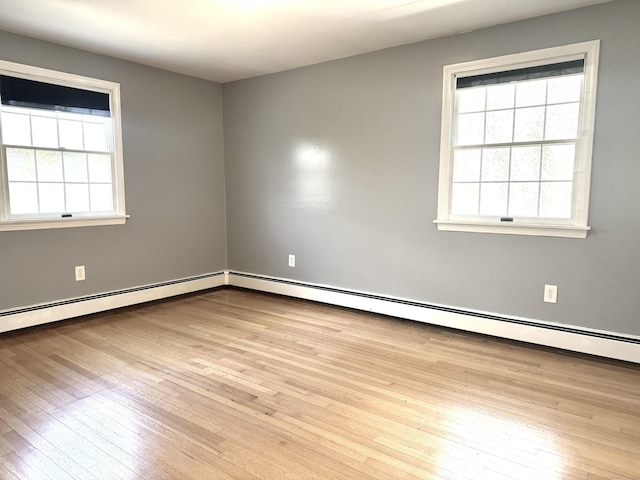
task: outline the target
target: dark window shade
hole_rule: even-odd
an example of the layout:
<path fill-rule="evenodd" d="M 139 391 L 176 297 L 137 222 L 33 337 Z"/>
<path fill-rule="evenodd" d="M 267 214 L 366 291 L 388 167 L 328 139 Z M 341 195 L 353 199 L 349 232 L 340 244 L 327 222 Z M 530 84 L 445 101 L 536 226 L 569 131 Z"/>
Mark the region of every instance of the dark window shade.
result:
<path fill-rule="evenodd" d="M 496 84 L 537 79 L 558 76 L 580 73 L 584 72 L 584 59 L 525 68 L 466 77 L 461 77 L 456 79 L 456 89 L 492 85 Z"/>
<path fill-rule="evenodd" d="M 3 105 L 7 105 L 41 109 L 61 111 L 100 116 L 110 116 L 110 107 L 109 94 L 29 80 L 10 76 L 0 75 L 0 97 Z"/>

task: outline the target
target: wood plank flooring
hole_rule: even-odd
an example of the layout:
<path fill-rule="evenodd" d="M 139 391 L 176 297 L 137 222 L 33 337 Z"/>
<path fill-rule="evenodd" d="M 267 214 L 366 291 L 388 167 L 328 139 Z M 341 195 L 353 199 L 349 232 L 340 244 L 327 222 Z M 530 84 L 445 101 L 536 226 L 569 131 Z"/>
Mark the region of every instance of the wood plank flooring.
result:
<path fill-rule="evenodd" d="M 347 480 L 377 479 L 496 480 L 640 480 L 640 366 L 616 362 L 438 328 L 392 318 L 235 289 L 224 289 L 0 336 L 0 480 L 138 479 Z"/>

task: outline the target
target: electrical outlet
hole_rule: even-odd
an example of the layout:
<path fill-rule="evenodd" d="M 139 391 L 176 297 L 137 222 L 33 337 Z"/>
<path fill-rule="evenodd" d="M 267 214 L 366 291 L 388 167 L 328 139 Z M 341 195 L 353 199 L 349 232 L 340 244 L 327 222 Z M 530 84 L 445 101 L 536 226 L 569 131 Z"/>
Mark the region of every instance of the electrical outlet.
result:
<path fill-rule="evenodd" d="M 291 267 L 295 267 L 295 255 L 291 254 L 289 254 L 288 259 L 288 266 Z"/>
<path fill-rule="evenodd" d="M 86 279 L 85 272 L 85 267 L 86 266 L 83 265 L 79 266 L 75 266 L 75 280 L 78 281 L 83 281 Z"/>
<path fill-rule="evenodd" d="M 545 285 L 544 290 L 544 302 L 549 303 L 557 303 L 558 286 L 554 285 Z"/>

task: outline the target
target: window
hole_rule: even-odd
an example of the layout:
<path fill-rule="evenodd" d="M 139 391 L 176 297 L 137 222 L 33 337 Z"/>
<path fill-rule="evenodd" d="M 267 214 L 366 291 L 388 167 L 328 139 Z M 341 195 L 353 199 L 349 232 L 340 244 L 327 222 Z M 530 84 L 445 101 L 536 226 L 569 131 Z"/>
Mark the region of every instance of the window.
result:
<path fill-rule="evenodd" d="M 444 66 L 444 83 L 438 215 L 436 222 L 440 230 L 539 235 L 584 238 L 589 228 L 587 223 L 599 40 L 454 65 Z"/>
<path fill-rule="evenodd" d="M 7 62 L 0 61 L 0 230 L 11 230 L 68 227 L 125 223 L 125 212 L 120 120 L 119 84 Z"/>

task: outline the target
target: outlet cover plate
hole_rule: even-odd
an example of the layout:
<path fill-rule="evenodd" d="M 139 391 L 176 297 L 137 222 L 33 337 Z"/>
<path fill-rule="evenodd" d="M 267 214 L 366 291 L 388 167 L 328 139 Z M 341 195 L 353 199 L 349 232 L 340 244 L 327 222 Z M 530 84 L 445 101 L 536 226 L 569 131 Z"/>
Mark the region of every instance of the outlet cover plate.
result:
<path fill-rule="evenodd" d="M 86 266 L 83 265 L 79 266 L 75 266 L 75 280 L 78 281 L 83 281 L 86 279 L 85 272 L 85 267 Z"/>
<path fill-rule="evenodd" d="M 557 303 L 558 286 L 554 285 L 545 285 L 544 290 L 544 302 L 549 303 Z"/>

